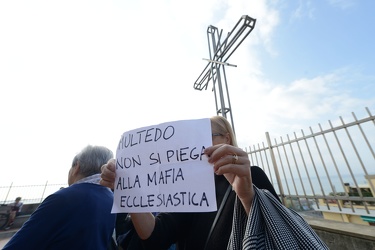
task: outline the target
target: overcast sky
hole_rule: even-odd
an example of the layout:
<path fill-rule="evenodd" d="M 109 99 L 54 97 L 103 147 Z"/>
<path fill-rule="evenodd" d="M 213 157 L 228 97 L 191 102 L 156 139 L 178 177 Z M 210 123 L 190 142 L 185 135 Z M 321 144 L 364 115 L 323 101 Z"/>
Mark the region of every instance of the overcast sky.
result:
<path fill-rule="evenodd" d="M 366 115 L 365 106 L 375 113 L 375 36 L 373 31 L 375 2 L 371 0 L 329 0 L 307 1 L 248 0 L 164 1 L 140 0 L 136 1 L 78 0 L 66 1 L 0 1 L 0 148 L 1 166 L 0 185 L 18 184 L 66 183 L 72 157 L 88 144 L 107 146 L 114 151 L 122 133 L 129 130 L 169 121 L 210 117 L 216 114 L 214 95 L 210 87 L 204 91 L 194 90 L 193 84 L 207 63 L 201 58 L 208 58 L 207 26 L 212 25 L 228 33 L 243 14 L 256 19 L 255 28 L 227 62 L 238 66 L 226 68 L 232 113 L 239 144 L 243 148 L 265 141 L 265 131 L 273 137 L 278 137 L 317 125 L 327 126 L 327 120 L 337 120 L 339 116 L 348 117 L 354 112 L 361 118 Z"/>

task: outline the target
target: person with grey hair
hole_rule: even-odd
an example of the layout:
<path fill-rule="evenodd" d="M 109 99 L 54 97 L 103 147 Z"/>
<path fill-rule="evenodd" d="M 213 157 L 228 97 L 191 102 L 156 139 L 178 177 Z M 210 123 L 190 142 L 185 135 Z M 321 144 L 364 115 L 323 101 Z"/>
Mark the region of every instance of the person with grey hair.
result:
<path fill-rule="evenodd" d="M 114 157 L 112 151 L 105 147 L 88 145 L 82 151 L 75 156 L 68 174 L 68 181 L 69 187 L 61 189 L 45 199 L 22 227 L 10 240 L 3 249 L 7 250 L 10 249 L 106 249 L 110 246 L 115 225 L 115 214 L 111 214 L 111 210 L 113 202 L 113 193 L 109 188 L 99 185 L 101 169 L 101 167 Z"/>

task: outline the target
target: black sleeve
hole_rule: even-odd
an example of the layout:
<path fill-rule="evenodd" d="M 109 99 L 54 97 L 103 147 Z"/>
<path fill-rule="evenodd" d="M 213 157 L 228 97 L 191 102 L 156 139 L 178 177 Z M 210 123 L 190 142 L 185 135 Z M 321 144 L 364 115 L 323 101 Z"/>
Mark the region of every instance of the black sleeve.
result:
<path fill-rule="evenodd" d="M 128 213 L 117 213 L 116 216 L 116 225 L 115 223 L 116 231 L 116 239 L 121 235 L 122 235 L 131 230 L 132 226 L 130 226 L 131 222 L 129 218 L 128 220 Z"/>
<path fill-rule="evenodd" d="M 159 213 L 155 218 L 155 226 L 154 230 L 151 235 L 148 239 L 142 241 L 143 249 L 168 249 L 170 245 L 177 242 L 181 237 L 183 238 L 188 237 L 189 233 L 191 229 L 191 225 L 195 220 L 194 218 L 200 213 Z"/>
<path fill-rule="evenodd" d="M 152 233 L 149 238 L 145 240 L 141 240 L 133 226 L 126 232 L 118 238 L 118 242 L 119 246 L 123 249 L 130 250 L 137 250 L 144 249 L 142 250 L 168 249 L 170 245 L 174 243 L 178 240 L 179 236 L 186 236 L 186 235 L 190 228 L 190 224 L 194 221 L 194 217 L 200 213 L 159 213 L 155 218 L 155 227 Z"/>
<path fill-rule="evenodd" d="M 261 189 L 265 189 L 272 193 L 277 199 L 278 200 L 280 201 L 280 199 L 275 190 L 273 186 L 265 173 L 260 167 L 256 166 L 251 166 L 251 174 L 253 183 L 257 188 Z"/>

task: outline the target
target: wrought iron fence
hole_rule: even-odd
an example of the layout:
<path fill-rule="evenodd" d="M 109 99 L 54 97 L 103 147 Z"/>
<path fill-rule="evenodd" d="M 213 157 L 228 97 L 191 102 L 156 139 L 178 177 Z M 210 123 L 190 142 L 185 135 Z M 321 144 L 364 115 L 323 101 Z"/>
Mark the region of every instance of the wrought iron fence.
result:
<path fill-rule="evenodd" d="M 10 186 L 0 186 L 0 204 L 8 204 L 14 201 L 16 197 L 22 197 L 22 202 L 25 204 L 37 203 L 41 203 L 47 196 L 53 193 L 63 187 L 68 186 L 65 184 L 49 184 L 48 181 L 44 184 L 40 185 L 14 185 L 11 182 Z"/>
<path fill-rule="evenodd" d="M 268 131 L 266 135 L 267 142 L 255 145 L 246 149 L 252 164 L 260 167 L 265 171 L 285 205 L 299 211 L 336 211 L 362 215 L 375 218 L 375 155 L 374 151 L 375 143 L 375 116 L 366 108 L 368 116 L 362 119 L 357 119 L 356 115 L 352 113 L 353 120 L 349 122 L 344 122 L 343 117 L 338 118 L 342 125 L 335 126 L 329 121 L 329 129 L 324 129 L 319 123 L 317 132 L 310 127 L 308 134 L 301 130 L 301 137 L 294 133 L 292 137 L 287 135 L 272 143 Z M 51 184 L 47 182 L 43 185 L 7 186 L 0 186 L 0 204 L 6 204 L 14 201 L 15 197 L 24 196 L 23 203 L 40 203 L 46 197 L 67 184 Z"/>
<path fill-rule="evenodd" d="M 266 143 L 257 144 L 245 149 L 253 165 L 258 165 L 266 172 L 285 205 L 298 211 L 315 210 L 332 212 L 336 210 L 340 213 L 360 214 L 364 216 L 369 215 L 375 218 L 375 155 L 374 151 L 375 143 L 375 117 L 366 107 L 367 117 L 359 120 L 353 112 L 351 122 L 345 122 L 343 118 L 339 118 L 340 125 L 335 126 L 329 121 L 329 128 L 325 129 L 319 124 L 316 132 L 310 127 L 308 132 L 301 130 L 301 137 L 294 132 L 292 136 L 288 135 L 272 142 L 268 131 L 266 135 Z"/>

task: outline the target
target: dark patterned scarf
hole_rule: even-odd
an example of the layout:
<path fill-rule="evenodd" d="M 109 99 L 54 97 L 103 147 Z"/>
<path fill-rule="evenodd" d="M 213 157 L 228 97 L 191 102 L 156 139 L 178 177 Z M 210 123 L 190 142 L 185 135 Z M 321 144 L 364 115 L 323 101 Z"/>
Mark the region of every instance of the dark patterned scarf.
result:
<path fill-rule="evenodd" d="M 321 239 L 317 235 L 307 222 L 296 212 L 285 207 L 270 193 L 266 190 L 260 190 L 254 186 L 254 197 L 251 210 L 248 218 L 240 201 L 236 198 L 233 220 L 233 226 L 228 247 L 228 249 L 234 250 L 245 249 L 289 249 L 329 249 Z"/>

